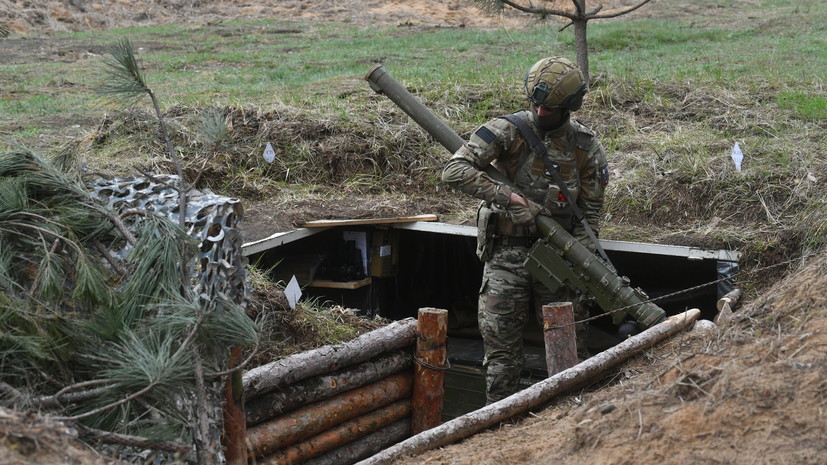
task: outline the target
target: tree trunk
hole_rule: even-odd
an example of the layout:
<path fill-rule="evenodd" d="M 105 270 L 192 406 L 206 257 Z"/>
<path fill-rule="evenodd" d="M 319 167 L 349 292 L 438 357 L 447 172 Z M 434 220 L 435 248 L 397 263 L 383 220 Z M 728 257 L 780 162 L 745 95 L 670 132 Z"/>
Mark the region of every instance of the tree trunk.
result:
<path fill-rule="evenodd" d="M 588 54 L 587 25 L 588 21 L 584 18 L 576 18 L 573 22 L 577 64 L 583 74 L 586 81 L 588 84 L 590 82 L 589 59 Z"/>
<path fill-rule="evenodd" d="M 442 418 L 444 391 L 444 369 L 447 363 L 446 341 L 447 337 L 447 310 L 431 308 L 424 308 L 419 310 L 418 317 L 418 333 L 416 349 L 416 363 L 414 367 L 412 433 L 415 434 L 440 425 Z"/>
<path fill-rule="evenodd" d="M 291 465 L 303 463 L 312 458 L 333 450 L 407 417 L 411 414 L 411 400 L 402 400 L 349 421 L 343 423 L 305 441 L 287 447 L 258 461 L 262 465 Z"/>
<path fill-rule="evenodd" d="M 247 437 L 250 453 L 260 457 L 271 454 L 277 450 L 314 436 L 343 422 L 360 416 L 401 399 L 409 397 L 412 391 L 412 374 L 408 372 L 394 375 L 371 385 L 356 389 L 319 403 L 307 407 L 249 429 Z"/>
<path fill-rule="evenodd" d="M 368 435 L 342 447 L 326 454 L 306 462 L 305 465 L 349 465 L 374 454 L 397 443 L 410 436 L 411 421 L 409 417 L 397 422 L 374 433 Z"/>
<path fill-rule="evenodd" d="M 282 389 L 262 395 L 246 402 L 247 427 L 261 423 L 277 416 L 297 409 L 303 406 L 329 398 L 337 394 L 372 383 L 408 368 L 413 362 L 411 353 L 407 351 L 398 351 L 385 354 L 362 363 L 340 370 L 336 372 L 315 377 L 290 385 Z"/>
<path fill-rule="evenodd" d="M 585 385 L 599 378 L 603 372 L 662 340 L 675 334 L 692 324 L 700 314 L 700 310 L 694 309 L 670 318 L 571 368 L 555 375 L 511 396 L 416 435 L 359 463 L 359 465 L 387 464 L 404 455 L 414 455 L 433 448 L 443 446 L 467 437 L 504 420 L 538 407 L 546 403 L 555 396 L 579 386 Z"/>
<path fill-rule="evenodd" d="M 248 399 L 310 377 L 334 371 L 342 367 L 362 362 L 380 354 L 414 344 L 416 332 L 416 319 L 409 318 L 394 322 L 382 328 L 364 334 L 351 341 L 336 345 L 325 346 L 315 350 L 301 353 L 252 369 L 243 376 L 244 391 Z"/>

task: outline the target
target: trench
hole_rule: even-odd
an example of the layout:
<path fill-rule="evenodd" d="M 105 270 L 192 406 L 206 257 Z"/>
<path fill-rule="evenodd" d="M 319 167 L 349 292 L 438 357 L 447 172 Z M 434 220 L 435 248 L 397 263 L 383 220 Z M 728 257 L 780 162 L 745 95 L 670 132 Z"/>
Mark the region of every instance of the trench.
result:
<path fill-rule="evenodd" d="M 477 326 L 477 297 L 481 282 L 482 265 L 475 255 L 477 228 L 430 222 L 406 222 L 338 225 L 335 221 L 317 228 L 304 228 L 245 245 L 244 252 L 255 266 L 268 270 L 272 279 L 286 283 L 294 277 L 302 289 L 303 299 L 313 298 L 360 310 L 366 316 L 378 315 L 393 320 L 416 317 L 418 309 L 428 307 L 448 309 L 448 358 L 450 367 L 445 374 L 445 396 L 443 419 L 448 420 L 486 405 L 482 342 Z M 731 288 L 732 281 L 700 287 L 690 292 L 674 293 L 723 278 L 737 271 L 737 252 L 634 242 L 600 241 L 619 274 L 629 278 L 633 286 L 641 289 L 671 316 L 695 307 L 701 310 L 701 318 L 711 320 L 716 312 L 716 301 Z M 541 325 L 530 317 L 524 334 L 525 367 L 521 382 L 526 387 L 546 377 L 545 352 Z M 594 355 L 622 341 L 610 316 L 601 316 L 590 323 L 588 350 Z M 593 308 L 592 315 L 602 314 L 601 308 Z"/>

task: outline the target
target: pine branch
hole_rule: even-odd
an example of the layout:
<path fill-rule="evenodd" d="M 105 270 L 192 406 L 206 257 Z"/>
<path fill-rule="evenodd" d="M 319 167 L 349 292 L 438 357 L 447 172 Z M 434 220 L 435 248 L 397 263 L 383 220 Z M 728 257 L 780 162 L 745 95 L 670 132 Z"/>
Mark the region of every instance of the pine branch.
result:
<path fill-rule="evenodd" d="M 127 104 L 135 102 L 148 93 L 149 89 L 146 83 L 134 54 L 134 49 L 129 39 L 124 39 L 111 46 L 109 50 L 109 56 L 104 60 L 106 78 L 98 89 L 99 93 Z"/>

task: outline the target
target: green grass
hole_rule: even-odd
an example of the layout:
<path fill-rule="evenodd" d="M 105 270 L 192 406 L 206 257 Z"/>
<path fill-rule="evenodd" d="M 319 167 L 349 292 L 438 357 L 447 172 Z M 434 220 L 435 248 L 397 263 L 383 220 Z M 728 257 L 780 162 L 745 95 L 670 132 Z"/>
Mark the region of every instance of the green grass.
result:
<path fill-rule="evenodd" d="M 574 58 L 572 29 L 534 23 L 523 29 L 374 28 L 351 24 L 258 20 L 195 26 L 171 25 L 61 35 L 56 59 L 48 53 L 0 64 L 0 151 L 24 144 L 52 152 L 67 141 L 65 130 L 53 121 L 85 120 L 81 131 L 94 132 L 97 120 L 120 109 L 99 99 L 94 92 L 107 46 L 127 37 L 135 44 L 148 84 L 160 98 L 164 110 L 178 106 L 185 112 L 204 107 L 248 108 L 270 114 L 266 131 L 256 127 L 242 137 L 240 127 L 235 130 L 236 144 L 228 153 L 228 173 L 214 173 L 214 187 L 236 194 L 254 185 L 265 187 L 315 181 L 360 193 L 381 191 L 386 176 L 396 171 L 422 179 L 421 186 L 438 190 L 434 175 L 443 152 L 423 142 L 423 133 L 385 99 L 376 97 L 362 77 L 377 62 L 463 135 L 493 116 L 522 108 L 521 82 L 525 70 L 539 58 L 553 54 Z M 594 81 L 583 110 L 576 115 L 599 132 L 621 177 L 609 187 L 608 215 L 642 217 L 656 225 L 681 224 L 690 213 L 700 222 L 715 216 L 755 221 L 770 214 L 783 227 L 797 227 L 808 243 L 824 243 L 824 227 L 805 232 L 806 221 L 821 220 L 824 195 L 816 186 L 824 179 L 827 61 L 823 52 L 827 47 L 827 2 L 770 0 L 730 3 L 698 0 L 691 5 L 704 16 L 688 16 L 682 8 L 655 19 L 600 21 L 589 23 L 590 65 Z M 149 162 L 155 149 L 152 132 L 136 138 L 146 124 L 115 132 L 90 153 L 100 165 L 114 166 L 120 158 Z M 183 154 L 197 159 L 198 146 L 187 141 L 188 119 L 181 115 L 174 120 L 181 132 L 176 143 Z M 259 160 L 262 140 L 276 141 L 281 153 L 277 163 L 263 167 Z M 737 140 L 745 151 L 744 174 L 733 174 L 728 154 Z M 710 197 L 733 206 L 704 204 L 704 189 L 741 194 L 736 202 L 720 192 Z M 348 164 L 338 173 L 327 166 L 333 146 Z M 70 50 L 95 51 L 70 60 Z M 9 38 L 3 44 L 14 49 L 20 39 Z M 628 192 L 646 193 L 627 200 Z M 137 106 L 148 111 L 148 100 Z"/>

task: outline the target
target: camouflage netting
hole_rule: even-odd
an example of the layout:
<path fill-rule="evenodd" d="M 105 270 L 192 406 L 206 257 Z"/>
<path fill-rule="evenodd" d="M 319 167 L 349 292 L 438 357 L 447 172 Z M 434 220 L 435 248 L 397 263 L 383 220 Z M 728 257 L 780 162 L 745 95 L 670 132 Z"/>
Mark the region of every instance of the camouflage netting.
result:
<path fill-rule="evenodd" d="M 187 206 L 185 222 L 188 234 L 199 241 L 196 262 L 199 266 L 196 272 L 193 264 L 198 293 L 221 292 L 237 303 L 246 308 L 249 303 L 251 293 L 247 275 L 247 259 L 241 254 L 242 238 L 238 228 L 238 223 L 244 213 L 240 200 L 221 196 L 208 192 L 190 190 L 187 194 Z M 110 209 L 121 212 L 135 210 L 159 213 L 177 224 L 179 220 L 179 192 L 172 187 L 178 182 L 178 177 L 173 175 L 160 175 L 151 177 L 134 177 L 96 180 L 91 188 L 100 199 L 107 203 Z M 125 250 L 118 255 L 124 255 Z"/>

